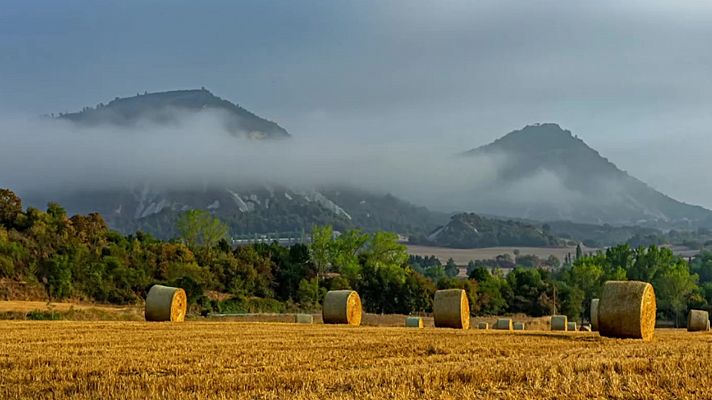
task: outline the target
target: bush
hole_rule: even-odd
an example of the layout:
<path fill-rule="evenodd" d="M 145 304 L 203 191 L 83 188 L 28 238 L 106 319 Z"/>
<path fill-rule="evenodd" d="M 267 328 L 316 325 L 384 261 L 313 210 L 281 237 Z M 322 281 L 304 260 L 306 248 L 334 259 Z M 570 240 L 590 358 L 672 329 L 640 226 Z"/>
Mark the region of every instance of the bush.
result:
<path fill-rule="evenodd" d="M 49 320 L 53 321 L 62 319 L 62 315 L 60 313 L 52 311 L 43 311 L 35 310 L 27 313 L 26 318 L 28 320 Z"/>

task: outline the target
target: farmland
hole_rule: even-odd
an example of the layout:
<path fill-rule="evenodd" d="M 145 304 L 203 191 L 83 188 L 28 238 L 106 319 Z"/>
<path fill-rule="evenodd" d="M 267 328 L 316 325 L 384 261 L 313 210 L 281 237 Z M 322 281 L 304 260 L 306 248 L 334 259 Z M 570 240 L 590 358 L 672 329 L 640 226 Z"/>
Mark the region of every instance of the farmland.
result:
<path fill-rule="evenodd" d="M 31 398 L 120 399 L 127 398 L 214 398 L 303 399 L 342 398 L 349 399 L 406 398 L 710 398 L 707 390 L 712 384 L 712 366 L 706 361 L 712 354 L 712 335 L 705 333 L 693 334 L 678 330 L 659 330 L 653 343 L 601 338 L 596 333 L 508 332 L 424 328 L 420 330 L 392 327 L 352 327 L 274 323 L 214 322 L 188 322 L 181 324 L 130 322 L 27 322 L 3 321 L 0 328 L 0 399 Z"/>

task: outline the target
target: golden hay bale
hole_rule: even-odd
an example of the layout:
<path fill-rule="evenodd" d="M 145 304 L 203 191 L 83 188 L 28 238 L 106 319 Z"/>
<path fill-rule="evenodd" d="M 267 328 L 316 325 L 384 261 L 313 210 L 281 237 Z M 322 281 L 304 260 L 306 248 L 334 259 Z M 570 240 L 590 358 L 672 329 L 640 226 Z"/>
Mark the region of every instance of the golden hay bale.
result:
<path fill-rule="evenodd" d="M 577 329 L 577 323 L 575 322 L 568 322 L 567 327 L 567 331 L 576 331 Z"/>
<path fill-rule="evenodd" d="M 177 288 L 158 285 L 154 285 L 150 289 L 146 298 L 145 307 L 145 317 L 146 321 L 162 321 L 183 322 L 185 317 L 187 306 L 187 297 L 185 291 L 181 288 Z"/>
<path fill-rule="evenodd" d="M 444 327 L 460 329 L 469 329 L 470 319 L 470 315 L 469 302 L 466 295 L 465 290 L 459 289 L 449 289 L 445 290 L 439 290 L 435 293 L 433 305 L 433 309 L 434 323 L 435 327 Z"/>
<path fill-rule="evenodd" d="M 635 281 L 607 281 L 603 287 L 598 307 L 598 328 L 601 336 L 619 338 L 638 338 L 647 341 L 653 338 L 656 319 L 656 301 L 653 287 L 650 283 Z"/>
<path fill-rule="evenodd" d="M 565 331 L 567 330 L 568 322 L 568 317 L 565 315 L 555 315 L 551 317 L 551 330 L 554 331 Z"/>
<path fill-rule="evenodd" d="M 309 314 L 296 314 L 295 318 L 295 322 L 297 323 L 304 324 L 313 324 L 313 315 Z"/>
<path fill-rule="evenodd" d="M 597 331 L 598 329 L 598 315 L 599 299 L 592 299 L 591 304 L 590 312 L 591 328 L 592 331 Z"/>
<path fill-rule="evenodd" d="M 423 328 L 423 319 L 420 317 L 406 317 L 405 321 L 405 325 L 406 327 L 417 328 Z"/>
<path fill-rule="evenodd" d="M 489 329 L 489 324 L 485 322 L 481 322 L 479 323 L 478 324 L 478 329 L 486 330 Z"/>
<path fill-rule="evenodd" d="M 515 322 L 513 326 L 513 329 L 516 331 L 521 331 L 525 330 L 525 323 L 521 322 Z"/>
<path fill-rule="evenodd" d="M 709 315 L 707 311 L 699 310 L 690 310 L 687 321 L 687 329 L 689 332 L 700 331 L 707 331 L 709 322 Z"/>
<path fill-rule="evenodd" d="M 513 324 L 512 319 L 498 319 L 493 327 L 493 329 L 502 330 L 509 330 L 509 331 L 513 330 Z"/>
<path fill-rule="evenodd" d="M 335 290 L 327 292 L 324 299 L 322 311 L 323 320 L 325 324 L 347 324 L 356 326 L 360 325 L 362 317 L 362 310 L 361 301 L 358 293 L 352 290 Z"/>

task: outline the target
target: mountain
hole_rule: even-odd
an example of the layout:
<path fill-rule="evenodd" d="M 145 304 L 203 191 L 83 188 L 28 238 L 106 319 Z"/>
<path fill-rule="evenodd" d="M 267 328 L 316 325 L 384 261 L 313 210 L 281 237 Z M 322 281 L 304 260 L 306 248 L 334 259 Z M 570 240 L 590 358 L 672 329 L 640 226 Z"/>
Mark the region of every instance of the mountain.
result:
<path fill-rule="evenodd" d="M 497 171 L 497 177 L 490 184 L 477 187 L 477 191 L 468 197 L 468 208 L 483 213 L 543 221 L 562 220 L 596 224 L 633 225 L 664 228 L 693 228 L 712 225 L 712 211 L 675 200 L 657 191 L 646 184 L 622 171 L 579 138 L 555 124 L 548 123 L 528 126 L 520 130 L 514 131 L 491 143 L 464 153 L 464 157 L 497 157 L 502 160 Z"/>
<path fill-rule="evenodd" d="M 168 188 L 162 182 L 140 181 L 122 188 L 110 186 L 59 193 L 23 193 L 25 200 L 31 206 L 44 207 L 48 201 L 55 201 L 64 205 L 70 213 L 100 212 L 112 228 L 127 233 L 143 230 L 164 239 L 175 237 L 175 221 L 182 212 L 191 209 L 206 209 L 229 225 L 231 236 L 244 238 L 262 234 L 299 235 L 317 224 L 330 224 L 337 230 L 360 228 L 368 231 L 388 230 L 407 235 L 423 236 L 448 220 L 448 215 L 416 206 L 389 194 L 370 192 L 353 188 L 303 188 L 283 187 L 267 184 L 210 186 L 200 185 L 186 189 Z M 208 113 L 222 122 L 227 133 L 253 140 L 290 139 L 291 135 L 283 128 L 203 89 L 142 94 L 127 98 L 117 98 L 105 105 L 101 103 L 94 108 L 86 107 L 80 112 L 60 114 L 59 119 L 84 127 L 109 125 L 141 132 L 148 124 L 169 127 L 196 113 Z"/>
<path fill-rule="evenodd" d="M 368 231 L 387 230 L 409 235 L 423 235 L 447 220 L 447 215 L 430 211 L 426 208 L 415 206 L 388 194 L 380 194 L 354 189 L 299 190 L 265 186 L 205 188 L 188 190 L 158 190 L 147 184 L 140 187 L 128 188 L 124 190 L 102 190 L 75 192 L 53 198 L 65 206 L 71 214 L 77 213 L 100 212 L 112 228 L 128 233 L 140 230 L 151 233 L 161 238 L 171 238 L 176 236 L 175 221 L 182 212 L 191 209 L 206 209 L 227 224 L 233 237 L 251 238 L 256 234 L 276 234 L 297 237 L 314 225 L 328 224 L 340 231 L 357 228 Z M 30 204 L 42 204 L 36 197 L 27 199 Z"/>
<path fill-rule="evenodd" d="M 130 127 L 142 122 L 148 122 L 165 125 L 178 122 L 188 111 L 197 113 L 210 111 L 221 113 L 223 126 L 227 131 L 236 136 L 241 135 L 258 139 L 266 138 L 271 139 L 288 138 L 289 134 L 286 130 L 274 122 L 264 119 L 229 101 L 219 98 L 204 88 L 192 90 L 181 90 L 153 93 L 138 94 L 134 97 L 122 98 L 116 98 L 105 105 L 101 103 L 94 108 L 86 107 L 80 112 L 60 114 L 59 118 L 84 126 L 111 125 Z"/>
<path fill-rule="evenodd" d="M 438 246 L 460 248 L 475 248 L 505 246 L 542 247 L 558 246 L 563 244 L 549 233 L 533 225 L 517 221 L 486 218 L 472 213 L 462 213 L 452 216 L 447 224 L 439 227 L 429 234 L 423 243 Z"/>

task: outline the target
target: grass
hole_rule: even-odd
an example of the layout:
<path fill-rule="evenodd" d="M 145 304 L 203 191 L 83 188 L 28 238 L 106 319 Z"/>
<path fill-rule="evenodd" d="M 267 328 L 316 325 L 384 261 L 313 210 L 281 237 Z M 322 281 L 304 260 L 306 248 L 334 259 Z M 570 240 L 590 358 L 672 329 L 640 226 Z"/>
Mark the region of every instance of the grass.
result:
<path fill-rule="evenodd" d="M 462 331 L 428 328 L 420 330 L 390 327 L 351 327 L 273 323 L 213 322 L 187 322 L 182 324 L 126 322 L 0 321 L 0 399 L 34 398 L 73 399 L 176 398 L 312 399 L 333 398 L 349 399 L 462 398 L 709 398 L 708 389 L 712 383 L 712 333 L 688 333 L 680 330 L 658 330 L 654 342 L 606 339 L 592 333 Z"/>

